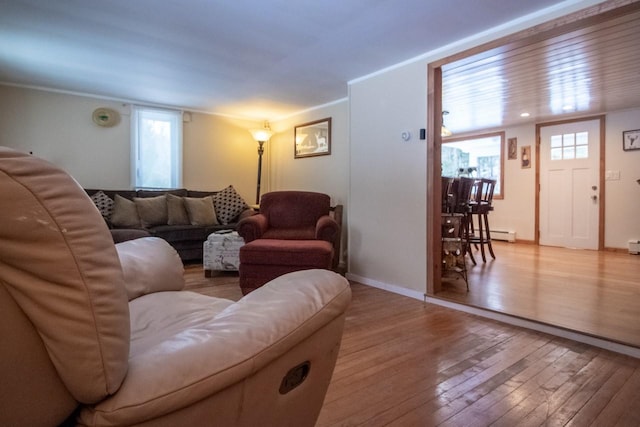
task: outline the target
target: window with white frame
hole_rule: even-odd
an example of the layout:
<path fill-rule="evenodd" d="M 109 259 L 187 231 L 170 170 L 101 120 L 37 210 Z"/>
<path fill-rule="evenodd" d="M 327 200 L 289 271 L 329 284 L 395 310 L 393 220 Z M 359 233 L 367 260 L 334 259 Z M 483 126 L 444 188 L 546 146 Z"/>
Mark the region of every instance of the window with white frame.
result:
<path fill-rule="evenodd" d="M 503 180 L 503 159 L 505 132 L 494 133 L 456 138 L 448 138 L 442 141 L 441 154 L 442 176 L 449 177 L 465 176 L 469 177 L 495 179 L 496 183 L 494 191 L 494 198 L 499 199 L 504 197 Z"/>
<path fill-rule="evenodd" d="M 134 106 L 132 113 L 132 125 L 131 134 L 133 182 L 134 188 L 158 189 L 177 188 L 182 187 L 182 113 L 178 111 L 136 106 Z"/>

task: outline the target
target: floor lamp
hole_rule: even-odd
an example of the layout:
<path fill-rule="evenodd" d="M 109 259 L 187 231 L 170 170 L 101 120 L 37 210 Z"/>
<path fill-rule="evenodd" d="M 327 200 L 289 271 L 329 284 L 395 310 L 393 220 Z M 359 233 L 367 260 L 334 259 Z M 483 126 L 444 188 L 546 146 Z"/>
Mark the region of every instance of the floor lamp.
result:
<path fill-rule="evenodd" d="M 273 133 L 269 127 L 268 123 L 265 123 L 264 129 L 256 129 L 250 130 L 253 137 L 258 143 L 258 171 L 257 178 L 256 201 L 256 206 L 260 201 L 261 179 L 262 160 L 262 156 L 264 152 L 264 143 L 268 141 L 272 137 Z"/>

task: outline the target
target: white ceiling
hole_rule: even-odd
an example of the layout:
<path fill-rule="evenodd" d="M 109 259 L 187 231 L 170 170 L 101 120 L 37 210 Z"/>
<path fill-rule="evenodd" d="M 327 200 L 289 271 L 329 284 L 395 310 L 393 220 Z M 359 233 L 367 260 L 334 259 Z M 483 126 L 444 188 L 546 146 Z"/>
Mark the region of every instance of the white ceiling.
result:
<path fill-rule="evenodd" d="M 94 95 L 122 100 L 258 119 L 272 119 L 345 98 L 349 81 L 412 58 L 522 16 L 562 2 L 557 0 L 516 1 L 510 0 L 130 0 L 0 0 L 0 82 Z"/>

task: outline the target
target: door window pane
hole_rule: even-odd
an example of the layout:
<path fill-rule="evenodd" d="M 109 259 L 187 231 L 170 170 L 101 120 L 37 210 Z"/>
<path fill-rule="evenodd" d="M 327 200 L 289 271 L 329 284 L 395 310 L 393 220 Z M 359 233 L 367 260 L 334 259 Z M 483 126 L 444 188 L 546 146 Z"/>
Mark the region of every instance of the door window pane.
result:
<path fill-rule="evenodd" d="M 588 132 L 580 132 L 578 133 L 571 133 L 560 135 L 553 135 L 550 139 L 550 160 L 560 160 L 583 159 L 588 158 L 589 154 L 588 149 Z"/>
<path fill-rule="evenodd" d="M 583 159 L 588 158 L 588 146 L 584 145 L 579 145 L 581 146 L 576 146 L 576 158 L 579 159 Z"/>
<path fill-rule="evenodd" d="M 571 146 L 569 147 L 564 147 L 563 150 L 563 158 L 566 159 L 574 159 L 575 157 L 575 147 Z"/>

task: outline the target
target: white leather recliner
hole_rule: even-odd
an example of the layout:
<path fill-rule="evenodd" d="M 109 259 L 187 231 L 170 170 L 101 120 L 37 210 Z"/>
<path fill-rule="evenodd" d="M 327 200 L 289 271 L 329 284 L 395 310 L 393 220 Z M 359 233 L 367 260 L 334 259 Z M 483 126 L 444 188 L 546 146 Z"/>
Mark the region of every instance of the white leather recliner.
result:
<path fill-rule="evenodd" d="M 183 291 L 183 266 L 177 254 L 165 241 L 157 238 L 145 238 L 114 245 L 102 217 L 81 187 L 67 173 L 37 158 L 0 146 L 0 379 L 0 426 L 53 426 L 61 424 L 120 426 L 128 425 L 197 426 L 313 426 L 319 414 L 338 354 L 346 310 L 351 297 L 348 281 L 331 271 L 311 270 L 284 275 L 236 302 Z"/>

